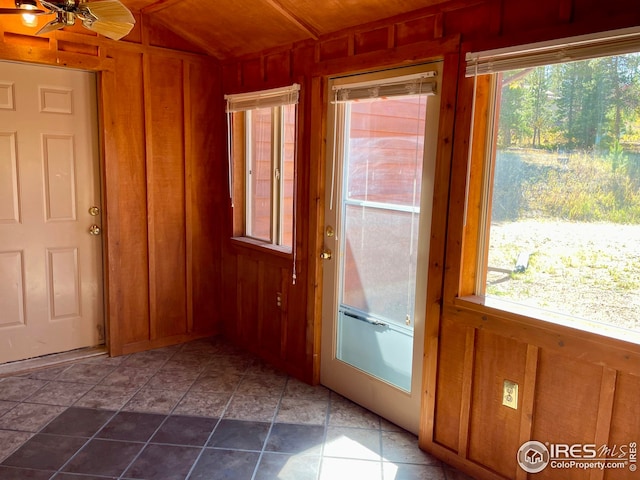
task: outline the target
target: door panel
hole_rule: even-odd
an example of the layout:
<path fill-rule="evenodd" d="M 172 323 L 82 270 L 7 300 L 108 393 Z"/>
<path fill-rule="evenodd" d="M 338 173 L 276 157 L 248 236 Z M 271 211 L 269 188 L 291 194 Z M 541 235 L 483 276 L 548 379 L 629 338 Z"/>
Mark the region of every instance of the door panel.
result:
<path fill-rule="evenodd" d="M 89 233 L 90 225 L 101 228 L 96 83 L 94 74 L 80 71 L 6 62 L 0 62 L 0 137 L 0 363 L 18 360 L 100 344 L 103 340 L 102 242 L 99 230 Z M 98 207 L 97 211 L 90 212 L 90 207 Z"/>
<path fill-rule="evenodd" d="M 440 63 L 426 66 L 335 80 L 329 88 L 336 94 L 329 136 L 335 140 L 328 163 L 325 252 L 331 254 L 324 264 L 321 382 L 330 388 L 409 430 L 417 433 L 419 424 L 427 266 L 439 104 L 437 81 Z M 361 96 L 352 101 L 350 95 Z M 365 97 L 370 92 L 375 99 Z"/>

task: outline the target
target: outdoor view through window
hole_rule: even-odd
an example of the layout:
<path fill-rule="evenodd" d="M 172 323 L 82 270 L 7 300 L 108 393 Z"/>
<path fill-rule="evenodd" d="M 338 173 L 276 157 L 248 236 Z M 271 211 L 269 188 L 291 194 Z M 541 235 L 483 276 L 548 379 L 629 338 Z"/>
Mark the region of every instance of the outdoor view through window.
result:
<path fill-rule="evenodd" d="M 495 298 L 543 310 L 542 318 L 553 312 L 563 314 L 557 318 L 579 328 L 595 329 L 617 336 L 611 326 L 640 331 L 640 53 L 502 72 L 496 76 L 496 119 L 494 129 L 494 166 L 492 192 L 489 196 L 490 222 L 487 249 L 485 294 L 488 300 Z"/>

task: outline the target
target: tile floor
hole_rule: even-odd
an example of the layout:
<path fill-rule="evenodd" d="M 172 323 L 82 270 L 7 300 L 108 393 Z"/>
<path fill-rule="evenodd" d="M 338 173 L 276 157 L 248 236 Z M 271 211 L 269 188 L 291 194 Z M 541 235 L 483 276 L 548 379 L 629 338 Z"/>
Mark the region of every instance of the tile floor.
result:
<path fill-rule="evenodd" d="M 114 358 L 98 357 L 0 380 L 0 480 L 95 480 L 99 479 L 200 480 L 384 480 L 456 480 L 469 478 L 418 449 L 416 437 L 322 386 L 312 387 L 287 376 L 216 338 L 211 338 L 182 345 Z"/>

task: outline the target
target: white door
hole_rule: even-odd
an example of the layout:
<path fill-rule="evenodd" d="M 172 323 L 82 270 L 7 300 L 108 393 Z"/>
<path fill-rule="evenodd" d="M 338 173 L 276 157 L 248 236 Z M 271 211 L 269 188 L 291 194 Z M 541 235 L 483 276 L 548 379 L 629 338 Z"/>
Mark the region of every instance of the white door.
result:
<path fill-rule="evenodd" d="M 324 266 L 321 380 L 323 384 L 408 430 L 417 433 L 419 426 L 425 317 L 426 285 L 437 133 L 438 129 L 440 63 L 420 67 L 331 80 L 329 85 L 331 98 L 329 128 Z"/>
<path fill-rule="evenodd" d="M 103 316 L 101 222 L 96 84 L 95 74 L 74 70 L 0 61 L 0 363 L 30 358 L 100 344 L 103 340 Z"/>

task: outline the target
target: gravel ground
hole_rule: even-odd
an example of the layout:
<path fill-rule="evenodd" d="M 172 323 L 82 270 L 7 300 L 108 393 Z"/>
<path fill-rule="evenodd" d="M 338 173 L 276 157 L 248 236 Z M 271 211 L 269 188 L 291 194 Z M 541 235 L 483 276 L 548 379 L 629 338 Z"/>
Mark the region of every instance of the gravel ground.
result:
<path fill-rule="evenodd" d="M 626 225 L 603 223 L 578 223 L 554 221 L 529 220 L 517 222 L 493 224 L 491 228 L 487 293 L 501 298 L 517 300 L 528 305 L 607 324 L 640 331 L 640 225 Z M 529 255 L 529 263 L 524 273 L 507 273 L 503 270 L 514 271 L 517 257 L 522 253 Z"/>

